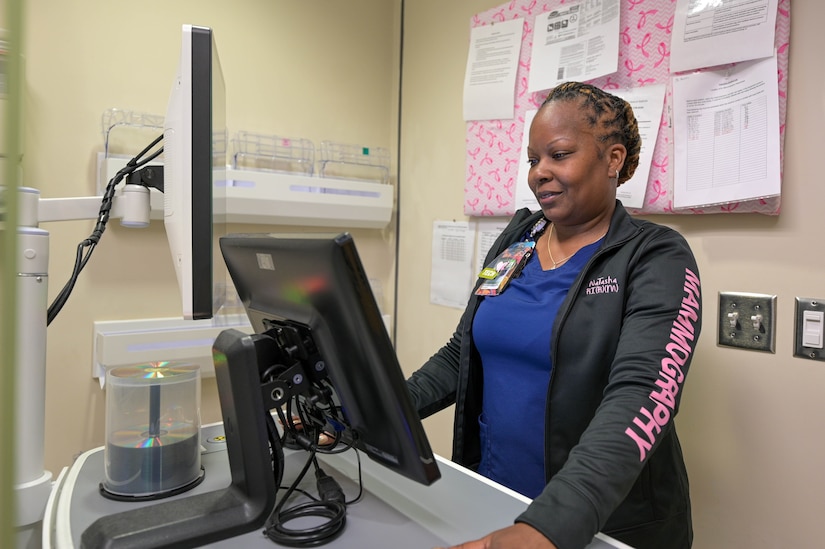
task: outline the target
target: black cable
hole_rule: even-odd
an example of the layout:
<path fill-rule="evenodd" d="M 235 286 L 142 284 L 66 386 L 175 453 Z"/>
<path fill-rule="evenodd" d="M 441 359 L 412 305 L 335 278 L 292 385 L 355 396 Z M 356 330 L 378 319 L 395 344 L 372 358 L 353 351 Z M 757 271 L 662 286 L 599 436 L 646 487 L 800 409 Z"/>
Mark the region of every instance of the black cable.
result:
<path fill-rule="evenodd" d="M 81 272 L 86 265 L 104 232 L 109 219 L 116 188 L 122 179 L 137 170 L 160 155 L 163 151 L 162 147 L 143 160 L 140 159 L 163 139 L 163 135 L 160 135 L 138 154 L 128 162 L 124 168 L 120 169 L 108 183 L 103 195 L 95 227 L 91 235 L 79 243 L 77 249 L 75 263 L 69 279 L 50 305 L 47 312 L 47 326 L 51 323 L 66 303 L 74 287 Z"/>
<path fill-rule="evenodd" d="M 340 486 L 317 466 L 316 453 L 317 445 L 313 443 L 309 448 L 309 456 L 300 473 L 276 506 L 271 515 L 264 532 L 269 539 L 281 545 L 292 547 L 313 547 L 323 545 L 337 538 L 342 532 L 346 523 L 346 506 Z M 320 499 L 284 509 L 284 505 L 301 482 L 312 464 L 315 464 Z M 307 517 L 326 517 L 327 521 L 313 527 L 298 529 L 287 528 L 286 524 L 294 520 Z"/>
<path fill-rule="evenodd" d="M 265 413 L 267 427 L 267 431 L 270 445 L 271 457 L 274 479 L 274 484 L 277 488 L 283 479 L 284 469 L 284 458 L 282 441 L 273 417 L 270 413 Z"/>
<path fill-rule="evenodd" d="M 352 499 L 345 502 L 347 506 L 354 505 L 360 501 L 364 496 L 364 478 L 361 469 L 361 453 L 355 448 L 355 455 L 358 465 L 358 494 Z M 315 501 L 320 501 L 320 499 L 302 488 L 295 488 L 292 492 L 298 492 L 308 499 Z M 288 490 L 290 486 L 278 486 L 278 490 Z"/>
<path fill-rule="evenodd" d="M 356 451 L 358 467 L 358 493 L 354 499 L 347 501 L 343 490 L 335 478 L 325 473 L 318 463 L 317 455 L 338 453 L 353 449 L 354 440 L 343 443 L 341 429 L 336 428 L 333 436 L 312 421 L 310 408 L 318 408 L 318 402 L 308 403 L 295 396 L 287 400 L 286 405 L 275 409 L 283 429 L 283 435 L 279 437 L 275 420 L 271 412 L 266 415 L 270 439 L 280 441 L 289 439 L 293 444 L 307 451 L 309 456 L 301 471 L 288 489 L 280 486 L 280 478 L 277 485 L 286 491 L 271 514 L 263 533 L 269 539 L 281 545 L 293 547 L 313 547 L 325 544 L 337 538 L 345 528 L 347 505 L 358 503 L 364 494 L 360 454 Z M 317 498 L 298 487 L 304 479 L 311 465 L 315 467 Z M 343 421 L 340 406 L 325 404 L 321 407 L 323 412 L 332 423 Z M 287 525 L 292 521 L 305 518 L 325 519 L 318 525 L 307 528 L 291 528 Z M 285 507 L 294 492 L 302 493 L 309 501 L 301 504 Z M 332 443 L 320 445 L 319 441 L 322 434 L 334 437 Z"/>
<path fill-rule="evenodd" d="M 275 408 L 283 432 L 279 432 L 276 420 L 271 411 L 266 412 L 267 433 L 271 446 L 280 450 L 283 446 L 302 448 L 308 452 L 309 456 L 301 471 L 277 503 L 267 521 L 263 534 L 272 541 L 282 546 L 297 547 L 313 547 L 323 545 L 335 539 L 342 533 L 346 523 L 347 505 L 357 503 L 363 497 L 363 481 L 360 455 L 357 451 L 359 492 L 353 500 L 348 502 L 342 488 L 335 478 L 325 473 L 318 463 L 317 454 L 333 454 L 353 449 L 356 441 L 354 437 L 343 440 L 343 433 L 347 424 L 342 409 L 321 390 L 306 401 L 294 394 L 282 405 Z M 299 487 L 312 464 L 315 468 L 317 498 Z M 283 473 L 283 452 L 277 454 L 273 449 L 273 469 L 278 490 L 284 489 L 281 485 Z M 287 525 L 296 519 L 325 519 L 315 526 L 302 528 L 291 528 Z M 261 374 L 261 383 L 269 382 L 279 367 L 273 364 Z M 310 501 L 286 507 L 287 503 L 295 492 L 302 494 Z M 332 438 L 332 442 L 319 445 L 322 434 Z M 329 385 L 324 379 L 320 385 Z"/>
<path fill-rule="evenodd" d="M 363 480 L 361 459 L 360 452 L 355 448 L 354 451 L 356 456 L 357 464 L 359 492 L 353 500 L 347 502 L 347 505 L 357 504 L 362 498 L 364 493 L 363 486 Z"/>
<path fill-rule="evenodd" d="M 357 473 L 359 490 L 355 498 L 344 502 L 347 506 L 357 504 L 362 498 L 364 493 L 363 488 L 363 482 L 362 467 L 360 453 L 357 449 L 353 449 L 355 453 L 357 462 Z M 294 488 L 294 492 L 300 493 L 312 501 L 318 501 L 320 499 L 306 490 L 299 488 Z M 278 485 L 278 489 L 285 490 L 290 487 Z"/>

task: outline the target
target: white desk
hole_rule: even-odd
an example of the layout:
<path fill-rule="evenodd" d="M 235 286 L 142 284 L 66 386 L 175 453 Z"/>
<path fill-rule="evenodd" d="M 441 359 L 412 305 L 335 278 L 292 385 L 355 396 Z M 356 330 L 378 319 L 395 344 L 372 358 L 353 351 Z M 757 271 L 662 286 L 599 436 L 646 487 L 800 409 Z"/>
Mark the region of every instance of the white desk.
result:
<path fill-rule="evenodd" d="M 365 492 L 362 501 L 348 507 L 346 528 L 342 535 L 325 546 L 331 549 L 351 548 L 368 549 L 427 549 L 438 546 L 446 546 L 480 537 L 494 530 L 511 525 L 514 519 L 529 503 L 528 499 L 437 456 L 442 478 L 428 488 L 398 475 L 362 456 L 362 472 Z M 55 484 L 47 507 L 43 525 L 43 548 L 48 549 L 71 549 L 79 547 L 82 532 L 99 517 L 151 504 L 112 501 L 100 495 L 98 487 L 104 473 L 103 463 L 104 451 L 102 447 L 82 454 L 72 466 L 62 472 Z M 201 455 L 206 478 L 199 486 L 174 498 L 182 498 L 223 488 L 229 485 L 228 456 L 224 444 L 210 441 L 222 433 L 222 425 L 204 426 L 202 440 L 206 451 Z M 349 500 L 357 494 L 357 465 L 355 453 L 351 451 L 343 454 L 318 456 L 322 467 L 339 481 Z M 267 548 L 280 547 L 256 531 L 209 545 L 214 548 Z M 286 451 L 284 484 L 291 483 L 304 463 L 306 453 Z M 627 548 L 623 544 L 599 533 L 588 547 L 592 549 Z M 308 475 L 307 490 L 314 492 L 313 475 Z"/>

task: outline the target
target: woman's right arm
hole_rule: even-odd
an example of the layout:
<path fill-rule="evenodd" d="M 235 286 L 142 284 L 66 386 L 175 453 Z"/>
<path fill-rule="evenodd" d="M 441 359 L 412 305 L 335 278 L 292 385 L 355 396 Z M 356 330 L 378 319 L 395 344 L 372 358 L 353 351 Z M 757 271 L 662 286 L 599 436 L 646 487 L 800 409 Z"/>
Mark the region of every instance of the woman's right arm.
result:
<path fill-rule="evenodd" d="M 466 310 L 458 327 L 448 342 L 415 372 L 410 377 L 407 381 L 407 386 L 412 397 L 413 404 L 418 412 L 420 418 L 424 418 L 437 412 L 455 403 L 460 363 L 460 353 L 464 328 L 464 323 L 468 316 Z"/>

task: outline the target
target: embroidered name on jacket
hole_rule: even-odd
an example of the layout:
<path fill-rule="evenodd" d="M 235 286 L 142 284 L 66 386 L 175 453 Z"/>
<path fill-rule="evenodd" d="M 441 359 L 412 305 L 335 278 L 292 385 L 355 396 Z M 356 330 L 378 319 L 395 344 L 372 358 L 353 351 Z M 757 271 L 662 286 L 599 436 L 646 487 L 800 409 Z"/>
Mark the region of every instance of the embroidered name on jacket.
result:
<path fill-rule="evenodd" d="M 586 295 L 613 293 L 618 293 L 619 287 L 617 280 L 614 277 L 606 276 L 590 281 L 586 290 Z"/>
<path fill-rule="evenodd" d="M 656 388 L 649 395 L 651 402 L 650 407 L 642 407 L 630 426 L 624 432 L 637 444 L 640 454 L 640 461 L 644 461 L 662 429 L 670 420 L 676 404 L 677 396 L 684 382 L 684 366 L 688 361 L 695 347 L 695 330 L 699 315 L 700 281 L 696 274 L 686 268 L 683 290 L 685 291 L 680 310 L 672 325 L 669 342 L 665 348 L 666 356 L 660 360 L 659 378 L 655 381 Z"/>

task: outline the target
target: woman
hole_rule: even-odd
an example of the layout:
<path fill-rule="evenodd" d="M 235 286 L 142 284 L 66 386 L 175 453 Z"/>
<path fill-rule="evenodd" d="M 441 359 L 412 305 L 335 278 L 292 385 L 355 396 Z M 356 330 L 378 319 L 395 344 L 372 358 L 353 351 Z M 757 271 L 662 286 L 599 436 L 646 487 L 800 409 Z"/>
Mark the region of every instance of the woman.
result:
<path fill-rule="evenodd" d="M 683 237 L 669 228 L 630 217 L 616 197 L 616 187 L 630 178 L 639 162 L 640 136 L 630 104 L 593 86 L 572 82 L 554 88 L 535 116 L 529 135 L 529 185 L 541 208 L 537 213 L 519 210 L 488 253 L 486 265 L 501 266 L 501 258 L 516 259 L 508 276 L 486 268 L 452 339 L 407 380 L 418 414 L 425 417 L 455 402 L 453 460 L 534 499 L 513 525 L 461 548 L 584 548 L 599 530 L 636 548 L 687 548 L 693 543 L 687 475 L 673 420 L 701 325 L 700 285 L 694 256 Z"/>

